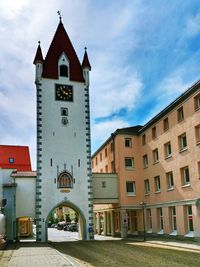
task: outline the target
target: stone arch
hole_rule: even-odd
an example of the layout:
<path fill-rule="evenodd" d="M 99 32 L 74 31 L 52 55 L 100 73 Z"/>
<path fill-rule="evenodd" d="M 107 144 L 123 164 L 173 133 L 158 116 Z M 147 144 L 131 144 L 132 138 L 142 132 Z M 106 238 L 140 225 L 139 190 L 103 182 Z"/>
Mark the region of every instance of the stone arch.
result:
<path fill-rule="evenodd" d="M 50 215 L 57 207 L 62 206 L 66 206 L 72 209 L 78 213 L 79 215 L 79 239 L 82 240 L 86 240 L 87 238 L 86 224 L 86 220 L 84 215 L 82 211 L 75 204 L 70 201 L 66 200 L 63 200 L 55 205 L 48 213 L 47 218 L 46 216 L 45 227 L 45 240 L 48 241 L 48 224 L 50 216 Z"/>

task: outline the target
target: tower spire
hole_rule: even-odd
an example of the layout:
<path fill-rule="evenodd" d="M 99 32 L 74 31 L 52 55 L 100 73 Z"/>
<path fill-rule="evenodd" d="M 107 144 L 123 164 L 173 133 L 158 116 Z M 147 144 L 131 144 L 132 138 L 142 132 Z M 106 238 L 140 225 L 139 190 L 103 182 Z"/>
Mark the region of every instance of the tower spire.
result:
<path fill-rule="evenodd" d="M 57 13 L 59 17 L 61 23 L 62 17 L 62 15 L 60 10 L 58 10 Z"/>

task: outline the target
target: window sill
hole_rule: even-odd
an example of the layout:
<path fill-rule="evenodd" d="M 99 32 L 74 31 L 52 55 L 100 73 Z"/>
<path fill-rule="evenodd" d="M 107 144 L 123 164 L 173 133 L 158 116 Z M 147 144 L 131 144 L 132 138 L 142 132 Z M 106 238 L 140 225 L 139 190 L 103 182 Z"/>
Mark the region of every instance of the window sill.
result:
<path fill-rule="evenodd" d="M 154 162 L 153 161 L 153 165 L 158 164 L 160 162 L 158 161 Z"/>
<path fill-rule="evenodd" d="M 178 122 L 179 123 L 183 122 L 184 121 L 184 117 L 183 119 L 179 119 Z"/>
<path fill-rule="evenodd" d="M 195 108 L 195 112 L 199 110 L 200 110 L 200 106 Z"/>
<path fill-rule="evenodd" d="M 175 230 L 169 234 L 172 236 L 177 236 L 177 231 Z"/>
<path fill-rule="evenodd" d="M 181 153 L 187 150 L 188 148 L 187 147 L 182 149 L 178 152 Z"/>
<path fill-rule="evenodd" d="M 186 235 L 183 236 L 185 237 L 194 237 L 194 232 L 193 231 L 189 231 Z"/>
<path fill-rule="evenodd" d="M 169 187 L 167 191 L 173 191 L 174 189 L 174 187 L 171 187 L 170 189 Z"/>
<path fill-rule="evenodd" d="M 157 234 L 163 235 L 164 233 L 163 229 L 162 231 L 161 229 Z"/>
<path fill-rule="evenodd" d="M 198 140 L 196 144 L 196 145 L 200 145 L 200 140 Z"/>
<path fill-rule="evenodd" d="M 149 193 L 145 193 L 145 196 L 149 196 L 151 194 Z"/>
<path fill-rule="evenodd" d="M 159 191 L 153 192 L 156 194 L 161 193 L 160 189 Z"/>
<path fill-rule="evenodd" d="M 127 193 L 127 196 L 130 197 L 136 196 L 136 194 L 134 193 Z"/>
<path fill-rule="evenodd" d="M 136 169 L 133 167 L 125 167 L 125 170 L 131 171 Z"/>
<path fill-rule="evenodd" d="M 148 167 L 149 166 L 145 166 L 144 168 L 143 166 L 143 169 L 147 169 Z"/>
<path fill-rule="evenodd" d="M 166 160 L 172 157 L 171 153 L 170 155 L 166 156 L 165 159 Z"/>
<path fill-rule="evenodd" d="M 189 183 L 182 186 L 182 188 L 192 187 L 191 186 L 191 184 Z"/>

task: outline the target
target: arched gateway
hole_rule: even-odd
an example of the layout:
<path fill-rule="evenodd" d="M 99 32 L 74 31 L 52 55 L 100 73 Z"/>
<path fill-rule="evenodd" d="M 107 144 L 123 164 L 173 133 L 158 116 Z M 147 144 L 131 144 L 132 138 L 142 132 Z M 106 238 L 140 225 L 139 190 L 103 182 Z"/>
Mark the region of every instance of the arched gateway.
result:
<path fill-rule="evenodd" d="M 39 43 L 34 61 L 36 71 L 36 75 L 35 79 L 37 95 L 37 169 L 36 192 L 36 238 L 38 242 L 47 242 L 47 222 L 50 211 L 61 203 L 66 203 L 77 211 L 81 215 L 82 221 L 82 239 L 93 239 L 91 232 L 93 227 L 93 213 L 91 175 L 91 164 L 90 155 L 91 151 L 90 140 L 89 92 L 89 72 L 91 68 L 86 51 L 81 65 L 75 51 L 60 19 L 59 24 L 45 59 L 43 59 L 42 51 Z"/>

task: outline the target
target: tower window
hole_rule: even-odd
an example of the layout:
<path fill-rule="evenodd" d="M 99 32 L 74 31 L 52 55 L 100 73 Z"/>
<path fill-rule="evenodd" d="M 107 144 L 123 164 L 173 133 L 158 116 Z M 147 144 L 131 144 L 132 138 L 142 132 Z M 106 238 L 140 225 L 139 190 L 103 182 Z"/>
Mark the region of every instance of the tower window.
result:
<path fill-rule="evenodd" d="M 58 187 L 61 188 L 72 188 L 73 182 L 71 175 L 67 172 L 64 172 L 60 174 L 58 178 Z"/>
<path fill-rule="evenodd" d="M 64 77 L 68 77 L 68 67 L 65 65 L 60 65 L 60 76 Z"/>
<path fill-rule="evenodd" d="M 68 116 L 68 109 L 66 108 L 62 108 L 61 106 L 61 116 Z"/>

